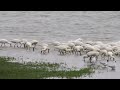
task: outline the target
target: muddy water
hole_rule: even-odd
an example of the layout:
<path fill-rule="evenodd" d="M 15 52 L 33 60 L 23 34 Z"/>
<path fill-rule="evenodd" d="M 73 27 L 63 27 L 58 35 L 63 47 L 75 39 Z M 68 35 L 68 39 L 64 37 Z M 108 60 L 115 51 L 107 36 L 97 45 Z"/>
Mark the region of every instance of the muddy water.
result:
<path fill-rule="evenodd" d="M 100 41 L 106 42 L 119 41 L 120 39 L 119 35 L 120 33 L 120 12 L 118 11 L 90 11 L 0 11 L 0 39 L 4 38 L 10 40 L 16 38 L 20 39 L 24 38 L 29 40 L 36 39 L 41 43 L 43 42 L 47 43 L 55 40 L 64 42 L 69 40 L 73 40 L 79 38 L 83 38 L 83 40 L 87 40 Z M 17 48 L 9 48 L 5 47 L 5 48 L 0 47 L 0 56 L 12 56 L 16 57 L 20 61 L 22 61 L 21 58 L 23 58 L 23 61 L 36 61 L 52 62 L 65 63 L 70 67 L 82 68 L 87 66 L 87 63 L 84 63 L 83 60 L 82 56 L 76 55 L 70 55 L 62 56 L 58 53 L 54 51 L 50 52 L 50 54 L 46 55 L 41 55 L 39 51 L 39 49 L 34 52 L 31 51 L 27 51 L 23 49 Z M 117 59 L 117 63 L 116 65 L 117 67 L 115 71 L 111 71 L 109 68 L 102 70 L 96 70 L 96 73 L 91 76 L 93 77 L 85 77 L 88 78 L 120 78 L 120 64 L 119 60 L 120 58 L 115 58 Z"/>

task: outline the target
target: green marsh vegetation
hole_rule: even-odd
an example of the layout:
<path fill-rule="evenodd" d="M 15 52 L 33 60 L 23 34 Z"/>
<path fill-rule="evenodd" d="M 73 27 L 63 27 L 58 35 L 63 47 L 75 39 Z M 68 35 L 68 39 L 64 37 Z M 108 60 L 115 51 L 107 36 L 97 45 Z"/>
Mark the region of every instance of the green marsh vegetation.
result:
<path fill-rule="evenodd" d="M 34 62 L 29 62 L 24 64 L 16 62 L 9 62 L 11 61 L 15 58 L 7 57 L 0 57 L 0 79 L 43 79 L 51 77 L 65 78 L 72 79 L 74 77 L 80 77 L 85 75 L 89 75 L 94 72 L 93 69 L 89 68 L 85 68 L 78 70 L 71 70 L 73 69 L 66 70 L 66 69 L 63 64 L 53 63 L 52 64 L 50 63 L 41 62 L 41 63 L 36 62 L 32 63 Z M 65 68 L 61 70 L 60 69 L 60 68 Z"/>

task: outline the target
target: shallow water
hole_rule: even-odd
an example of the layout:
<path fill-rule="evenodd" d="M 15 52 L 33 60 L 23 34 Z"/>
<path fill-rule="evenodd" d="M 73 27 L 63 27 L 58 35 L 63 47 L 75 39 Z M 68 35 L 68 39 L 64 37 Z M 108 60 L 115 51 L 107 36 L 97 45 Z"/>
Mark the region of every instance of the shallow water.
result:
<path fill-rule="evenodd" d="M 81 11 L 13 11 L 15 12 L 7 11 L 0 11 L 0 29 L 1 33 L 0 34 L 0 38 L 6 38 L 10 39 L 17 38 L 38 39 L 39 41 L 48 42 L 53 40 L 64 41 L 70 40 L 73 39 L 73 40 L 80 37 L 84 39 L 93 40 L 112 41 L 120 40 L 119 36 L 120 20 L 120 12 L 118 11 L 112 11 L 114 12 L 107 11 L 101 12 L 103 11 L 87 11 L 89 12 Z"/>
<path fill-rule="evenodd" d="M 42 43 L 42 42 L 47 43 L 55 40 L 63 42 L 70 40 L 74 40 L 78 38 L 83 38 L 83 40 L 91 40 L 107 42 L 118 41 L 120 40 L 119 34 L 120 32 L 120 11 L 0 11 L 0 39 L 4 38 L 10 40 L 16 38 L 20 39 L 24 38 L 30 40 L 35 39 Z M 83 62 L 83 60 L 82 56 L 72 55 L 61 56 L 57 53 L 54 51 L 47 55 L 41 55 L 38 49 L 34 52 L 30 51 L 27 51 L 23 49 L 17 48 L 18 49 L 10 48 L 1 48 L 0 46 L 0 56 L 12 56 L 16 57 L 20 61 L 21 59 L 19 58 L 23 57 L 23 60 L 28 61 L 41 61 L 50 62 L 65 63 L 69 66 L 67 67 L 72 67 L 81 68 L 86 66 L 86 63 Z M 85 77 L 88 78 L 120 78 L 120 65 L 119 58 L 117 58 L 117 68 L 114 72 L 110 70 L 99 70 L 100 73 L 97 72 L 90 77 Z"/>

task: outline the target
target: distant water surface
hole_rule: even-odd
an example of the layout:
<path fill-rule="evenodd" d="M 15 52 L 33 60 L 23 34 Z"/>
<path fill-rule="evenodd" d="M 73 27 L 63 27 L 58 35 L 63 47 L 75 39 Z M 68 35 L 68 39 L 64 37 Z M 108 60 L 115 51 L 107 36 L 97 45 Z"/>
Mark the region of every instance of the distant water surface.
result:
<path fill-rule="evenodd" d="M 120 40 L 119 34 L 120 32 L 119 27 L 120 29 L 120 12 L 118 11 L 0 11 L 0 38 L 6 38 L 10 39 L 17 38 L 36 39 L 40 41 L 47 42 L 54 40 L 63 41 L 65 41 L 78 38 L 80 37 L 84 39 L 92 40 L 109 41 L 116 41 Z"/>

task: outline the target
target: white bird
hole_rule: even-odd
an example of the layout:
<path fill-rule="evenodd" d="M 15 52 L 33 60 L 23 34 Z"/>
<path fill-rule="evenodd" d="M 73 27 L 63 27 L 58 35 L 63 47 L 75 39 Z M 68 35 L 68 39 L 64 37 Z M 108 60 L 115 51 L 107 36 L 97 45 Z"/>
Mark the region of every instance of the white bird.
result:
<path fill-rule="evenodd" d="M 37 45 L 39 41 L 35 40 L 33 40 L 32 39 L 31 44 L 35 46 Z"/>
<path fill-rule="evenodd" d="M 112 52 L 109 51 L 107 54 L 108 56 L 108 60 L 114 59 L 112 60 L 115 61 L 115 57 L 114 57 Z"/>
<path fill-rule="evenodd" d="M 54 46 L 57 46 L 61 44 L 60 42 L 56 41 L 52 42 L 53 47 Z"/>
<path fill-rule="evenodd" d="M 41 53 L 45 54 L 46 52 L 47 50 L 48 52 L 49 53 L 50 48 L 47 46 L 42 46 L 41 51 Z"/>
<path fill-rule="evenodd" d="M 0 39 L 1 46 L 4 45 L 5 47 L 5 44 L 9 44 L 11 47 L 11 42 L 6 39 Z"/>
<path fill-rule="evenodd" d="M 14 43 L 14 48 L 17 44 L 17 48 L 19 43 L 21 46 L 21 40 L 19 39 L 14 39 L 10 41 L 13 43 Z"/>
<path fill-rule="evenodd" d="M 89 56 L 90 63 L 93 57 L 95 57 L 97 61 L 99 54 L 99 52 L 97 51 L 91 51 L 89 52 L 88 52 L 86 56 L 83 57 L 85 62 L 85 58 L 88 58 Z"/>
<path fill-rule="evenodd" d="M 60 45 L 55 47 L 55 48 L 59 50 L 58 51 L 61 53 L 59 54 L 65 54 L 66 53 L 66 49 L 70 49 L 71 48 L 67 45 Z"/>
<path fill-rule="evenodd" d="M 101 59 L 102 58 L 104 58 L 104 60 L 106 55 L 107 57 L 107 50 L 100 50 Z"/>
<path fill-rule="evenodd" d="M 80 54 L 81 55 L 83 51 L 83 47 L 81 46 L 74 46 L 74 49 L 73 47 L 75 54 L 78 54 L 79 51 Z"/>
<path fill-rule="evenodd" d="M 34 51 L 35 47 L 33 46 L 31 42 L 26 42 L 26 49 L 29 50 L 31 49 L 29 48 L 33 48 L 33 52 Z"/>
<path fill-rule="evenodd" d="M 74 41 L 83 41 L 83 39 L 79 38 Z"/>
<path fill-rule="evenodd" d="M 21 45 L 20 48 L 23 44 L 24 48 L 27 46 L 25 46 L 28 41 L 26 40 L 28 39 L 22 39 L 21 41 Z"/>

